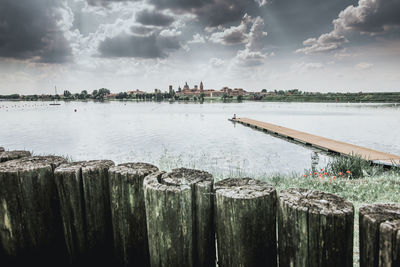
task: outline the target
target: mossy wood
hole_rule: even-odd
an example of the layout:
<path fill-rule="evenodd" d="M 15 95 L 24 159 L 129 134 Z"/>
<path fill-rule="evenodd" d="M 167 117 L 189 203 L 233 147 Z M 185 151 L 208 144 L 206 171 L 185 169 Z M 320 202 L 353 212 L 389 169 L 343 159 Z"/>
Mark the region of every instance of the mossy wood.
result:
<path fill-rule="evenodd" d="M 278 233 L 279 265 L 283 267 L 290 266 L 316 267 L 353 266 L 353 246 L 354 208 L 352 204 L 344 199 L 335 195 L 322 192 L 303 189 L 289 189 L 280 192 L 279 196 L 278 215 Z"/>
<path fill-rule="evenodd" d="M 5 266 L 32 264 L 59 264 L 66 255 L 66 251 L 63 239 L 63 234 L 59 211 L 59 205 L 58 197 L 54 180 L 54 169 L 59 165 L 65 161 L 63 158 L 51 156 L 38 156 L 34 157 L 26 157 L 14 160 L 4 162 L 0 164 L 0 241 L 3 259 L 1 264 Z"/>
<path fill-rule="evenodd" d="M 215 266 L 215 239 L 213 227 L 213 200 L 212 196 L 213 184 L 213 178 L 211 174 L 203 171 L 182 168 L 173 170 L 171 173 L 160 172 L 147 176 L 144 181 L 146 211 L 148 235 L 150 259 L 150 263 L 152 267 L 159 266 Z"/>
<path fill-rule="evenodd" d="M 146 217 L 144 196 L 143 183 L 144 178 L 150 174 L 159 170 L 153 165 L 145 163 L 125 163 L 109 168 L 109 174 L 110 190 L 111 212 L 113 234 L 114 254 L 119 266 L 149 266 L 150 261 L 148 249 L 147 232 Z"/>
<path fill-rule="evenodd" d="M 359 213 L 360 241 L 360 267 L 389 267 L 400 266 L 400 204 L 372 204 L 362 206 Z"/>
<path fill-rule="evenodd" d="M 277 266 L 276 229 L 276 211 L 277 199 L 276 190 L 268 184 L 255 179 L 245 178 L 235 179 L 229 178 L 218 182 L 214 185 L 215 199 L 215 227 L 217 239 L 218 265 L 223 267 L 230 266 Z"/>
<path fill-rule="evenodd" d="M 107 160 L 96 160 L 94 161 L 89 161 L 69 163 L 61 165 L 55 170 L 55 174 L 57 189 L 59 194 L 61 214 L 64 230 L 64 234 L 70 258 L 71 263 L 78 264 L 83 264 L 86 262 L 94 263 L 99 262 L 106 263 L 111 259 L 112 243 L 111 212 L 109 194 L 108 169 L 115 164 L 111 161 Z"/>
<path fill-rule="evenodd" d="M 1 146 L 0 151 L 0 163 L 3 162 L 20 158 L 27 157 L 31 156 L 31 153 L 28 151 L 16 150 L 18 151 L 4 151 L 4 150 Z"/>

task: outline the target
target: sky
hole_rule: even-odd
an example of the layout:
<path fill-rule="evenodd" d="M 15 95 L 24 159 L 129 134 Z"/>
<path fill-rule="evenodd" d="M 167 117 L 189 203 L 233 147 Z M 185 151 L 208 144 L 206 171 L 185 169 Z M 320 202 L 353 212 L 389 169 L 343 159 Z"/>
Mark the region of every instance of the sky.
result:
<path fill-rule="evenodd" d="M 233 88 L 243 88 L 248 91 L 299 89 L 303 91 L 336 92 L 351 92 L 400 91 L 400 0 L 146 0 L 0 0 L 0 94 L 30 94 L 53 93 L 56 85 L 59 93 L 66 89 L 74 93 L 108 87 L 113 92 L 133 90 L 154 91 L 155 87 L 166 91 L 171 84 L 175 90 L 187 82 L 191 88 L 203 81 L 205 89 L 220 89 L 225 86 Z"/>

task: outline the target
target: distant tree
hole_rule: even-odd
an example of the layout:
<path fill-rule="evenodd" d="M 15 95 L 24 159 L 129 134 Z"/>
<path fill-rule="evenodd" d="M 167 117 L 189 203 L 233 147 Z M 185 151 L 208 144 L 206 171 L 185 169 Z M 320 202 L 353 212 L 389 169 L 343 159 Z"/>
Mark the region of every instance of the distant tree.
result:
<path fill-rule="evenodd" d="M 98 93 L 98 91 L 97 90 L 93 90 L 92 95 L 94 99 L 97 95 Z"/>
<path fill-rule="evenodd" d="M 205 95 L 205 93 L 203 92 L 201 93 L 200 94 L 200 98 L 199 96 L 200 101 L 204 101 Z"/>
<path fill-rule="evenodd" d="M 163 99 L 163 94 L 161 92 L 157 92 L 155 95 L 155 100 L 158 101 L 162 101 Z"/>
<path fill-rule="evenodd" d="M 242 102 L 243 98 L 243 96 L 242 95 L 238 95 L 237 98 L 237 99 L 238 102 Z"/>
<path fill-rule="evenodd" d="M 121 92 L 119 93 L 114 97 L 117 99 L 124 99 L 128 98 L 128 94 L 125 92 Z"/>
<path fill-rule="evenodd" d="M 63 93 L 64 97 L 68 98 L 72 96 L 71 92 L 67 90 L 63 90 L 65 91 Z"/>
<path fill-rule="evenodd" d="M 261 91 L 262 93 L 266 93 L 267 91 L 267 89 L 262 89 Z"/>

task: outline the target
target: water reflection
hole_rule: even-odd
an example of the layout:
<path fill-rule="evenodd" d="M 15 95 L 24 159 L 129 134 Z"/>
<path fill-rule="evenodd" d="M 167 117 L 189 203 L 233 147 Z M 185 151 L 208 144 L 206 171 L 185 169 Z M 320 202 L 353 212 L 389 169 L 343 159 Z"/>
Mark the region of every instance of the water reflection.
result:
<path fill-rule="evenodd" d="M 400 106 L 360 104 L 292 103 L 259 103 L 255 102 L 233 103 L 186 103 L 120 102 L 98 103 L 89 102 L 66 102 L 59 106 L 50 107 L 48 102 L 0 102 L 0 145 L 9 149 L 26 149 L 38 154 L 52 154 L 68 156 L 75 160 L 102 159 L 110 159 L 118 163 L 130 161 L 143 161 L 153 163 L 164 169 L 186 166 L 207 170 L 215 174 L 232 175 L 264 175 L 276 173 L 303 173 L 305 169 L 318 168 L 328 163 L 329 157 L 321 152 L 317 153 L 309 147 L 298 145 L 227 120 L 234 114 L 291 128 L 298 130 L 395 154 L 400 154 L 400 137 L 397 133 L 400 128 Z"/>

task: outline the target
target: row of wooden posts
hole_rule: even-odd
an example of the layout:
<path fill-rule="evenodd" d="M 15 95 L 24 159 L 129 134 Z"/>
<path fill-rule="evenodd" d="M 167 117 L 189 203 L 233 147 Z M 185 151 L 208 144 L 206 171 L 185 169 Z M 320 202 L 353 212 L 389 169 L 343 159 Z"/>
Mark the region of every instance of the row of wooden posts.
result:
<path fill-rule="evenodd" d="M 250 266 L 353 266 L 354 207 L 351 203 L 333 194 L 303 189 L 288 189 L 277 193 L 273 187 L 261 181 L 248 178 L 226 179 L 215 183 L 212 175 L 204 171 L 181 168 L 167 173 L 148 163 L 127 163 L 116 166 L 109 160 L 70 162 L 55 156 L 31 156 L 27 151 L 5 151 L 0 148 L 0 223 L 0 266 L 24 266 L 28 264 L 51 264 L 55 266 L 82 266 L 100 264 L 108 266 Z M 360 266 L 400 266 L 400 204 L 376 204 L 360 207 Z"/>

